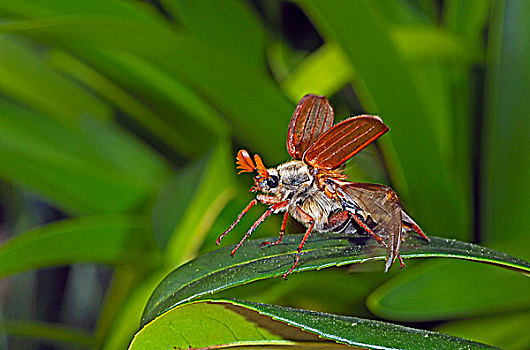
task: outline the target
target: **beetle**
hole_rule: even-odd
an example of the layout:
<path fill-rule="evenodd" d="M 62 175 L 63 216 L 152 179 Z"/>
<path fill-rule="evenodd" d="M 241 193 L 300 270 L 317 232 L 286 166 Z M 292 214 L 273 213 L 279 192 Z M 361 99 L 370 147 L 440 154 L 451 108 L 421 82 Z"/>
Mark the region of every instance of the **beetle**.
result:
<path fill-rule="evenodd" d="M 329 101 L 323 96 L 308 94 L 301 99 L 294 112 L 289 125 L 287 136 L 287 151 L 293 159 L 272 168 L 266 168 L 260 156 L 256 154 L 253 159 L 245 149 L 239 151 L 236 158 L 238 174 L 245 172 L 257 172 L 250 192 L 260 192 L 242 211 L 230 227 L 217 238 L 217 245 L 239 222 L 244 215 L 257 203 L 268 205 L 268 209 L 257 219 L 231 253 L 232 256 L 259 225 L 270 215 L 283 213 L 283 219 L 277 241 L 263 242 L 261 247 L 279 244 L 284 236 L 286 224 L 289 216 L 302 223 L 307 229 L 298 247 L 294 262 L 290 269 L 283 274 L 284 279 L 295 269 L 299 262 L 303 247 L 312 232 L 353 233 L 360 229 L 387 248 L 385 267 L 386 273 L 397 257 L 401 261 L 400 269 L 405 265 L 399 253 L 400 246 L 406 232 L 413 231 L 426 241 L 430 240 L 415 222 L 405 211 L 395 191 L 387 186 L 378 184 L 351 182 L 347 180 L 347 175 L 343 173 L 343 164 L 357 153 L 390 129 L 378 116 L 362 115 L 351 117 L 333 125 L 334 113 Z"/>

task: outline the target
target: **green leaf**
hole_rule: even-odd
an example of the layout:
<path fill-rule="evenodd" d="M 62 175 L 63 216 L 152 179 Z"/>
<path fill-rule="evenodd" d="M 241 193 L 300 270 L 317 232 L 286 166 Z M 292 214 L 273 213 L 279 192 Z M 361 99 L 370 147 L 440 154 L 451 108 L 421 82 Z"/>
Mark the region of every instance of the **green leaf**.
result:
<path fill-rule="evenodd" d="M 118 0 L 96 1 L 88 3 L 73 1 L 66 3 L 60 0 L 50 0 L 45 2 L 41 2 L 37 0 L 27 0 L 23 2 L 12 0 L 6 0 L 1 3 L 0 8 L 4 8 L 8 14 L 15 14 L 20 16 L 35 17 L 44 17 L 53 14 L 57 14 L 61 15 L 68 14 L 84 14 L 88 13 L 95 14 L 102 14 L 112 16 L 118 16 L 147 21 L 153 21 L 159 17 L 155 15 L 155 11 L 150 11 L 136 3 L 123 2 Z"/>
<path fill-rule="evenodd" d="M 293 102 L 297 102 L 306 94 L 310 92 L 327 96 L 332 96 L 352 79 L 354 72 L 343 52 L 338 46 L 328 42 L 309 55 L 305 60 L 298 65 L 282 83 L 282 87 Z"/>
<path fill-rule="evenodd" d="M 161 189 L 151 208 L 151 220 L 153 225 L 153 229 L 157 243 L 162 250 L 166 249 L 169 240 L 176 226 L 183 216 L 192 199 L 194 194 L 199 186 L 199 180 L 204 172 L 208 158 L 203 156 L 203 158 L 186 167 L 181 169 L 161 187 Z"/>
<path fill-rule="evenodd" d="M 230 0 L 205 4 L 201 2 L 176 0 L 162 0 L 163 5 L 177 20 L 189 32 L 223 51 L 228 52 L 239 61 L 234 65 L 243 65 L 251 67 L 261 74 L 265 72 L 266 66 L 264 61 L 265 43 L 266 38 L 264 29 L 257 16 L 246 2 L 238 0 Z"/>
<path fill-rule="evenodd" d="M 486 107 L 482 145 L 482 156 L 484 160 L 481 170 L 481 207 L 482 227 L 488 240 L 502 241 L 511 236 L 528 236 L 530 202 L 526 199 L 530 197 L 530 161 L 530 144 L 528 136 L 530 132 L 530 124 L 528 120 L 530 113 L 530 105 L 525 100 L 530 93 L 530 21 L 530 2 L 524 1 L 497 1 L 492 12 L 489 34 L 487 88 L 486 94 L 489 102 Z"/>
<path fill-rule="evenodd" d="M 52 69 L 45 61 L 42 53 L 38 54 L 36 50 L 31 50 L 29 45 L 25 45 L 19 40 L 14 40 L 13 36 L 1 34 L 0 39 L 0 79 L 0 89 L 3 93 L 28 105 L 35 109 L 52 117 L 59 123 L 73 130 L 77 129 L 78 119 L 81 115 L 87 115 L 101 119 L 109 119 L 111 111 L 108 106 L 81 87 Z"/>
<path fill-rule="evenodd" d="M 262 326 L 257 322 L 251 322 L 243 315 L 230 309 L 229 304 L 217 303 L 199 302 L 181 306 L 161 316 L 157 320 L 143 328 L 135 337 L 129 349 L 176 348 L 184 349 L 191 348 L 202 348 L 213 345 L 236 343 L 247 345 L 286 344 L 291 342 L 282 342 L 283 338 Z"/>
<path fill-rule="evenodd" d="M 468 45 L 478 45 L 482 43 L 482 39 L 483 31 L 487 23 L 491 8 L 491 0 L 475 1 L 469 1 L 449 0 L 444 3 L 444 9 L 442 13 L 442 20 L 445 27 L 463 36 L 466 40 Z"/>
<path fill-rule="evenodd" d="M 140 283 L 135 284 L 131 290 L 127 293 L 127 299 L 122 303 L 113 318 L 111 324 L 98 324 L 98 331 L 96 334 L 99 348 L 103 350 L 126 349 L 131 340 L 138 328 L 141 318 L 142 311 L 155 287 L 162 279 L 166 270 L 156 269 L 151 271 Z"/>
<path fill-rule="evenodd" d="M 200 178 L 195 177 L 193 181 L 198 183 L 196 190 L 185 209 L 180 220 L 176 224 L 169 239 L 166 251 L 167 264 L 171 267 L 178 266 L 183 262 L 195 257 L 213 223 L 223 208 L 235 196 L 235 177 L 232 152 L 227 142 L 222 142 L 212 152 Z M 172 199 L 176 201 L 180 200 L 178 194 Z M 194 187 L 189 183 L 188 186 Z"/>
<path fill-rule="evenodd" d="M 248 301 L 305 308 L 310 310 L 342 314 L 347 310 L 348 314 L 353 314 L 360 317 L 373 316 L 367 310 L 364 304 L 366 298 L 371 292 L 375 288 L 388 278 L 388 275 L 382 274 L 380 268 L 376 264 L 368 265 L 357 264 L 353 266 L 333 269 L 326 269 L 290 275 L 288 284 L 276 279 L 257 280 L 258 281 L 222 291 L 216 293 L 216 299 L 242 299 Z"/>
<path fill-rule="evenodd" d="M 101 122 L 92 118 L 83 118 L 81 128 L 85 138 L 97 154 L 98 158 L 104 165 L 135 178 L 138 182 L 143 183 L 155 190 L 159 190 L 160 182 L 165 180 L 168 176 L 169 168 L 168 164 L 157 154 L 146 145 L 129 133 L 113 124 Z"/>
<path fill-rule="evenodd" d="M 477 159 L 475 155 L 477 151 L 472 152 L 468 150 L 477 148 L 478 135 L 481 132 L 470 132 L 470 130 L 478 130 L 482 125 L 477 123 L 476 116 L 481 113 L 483 98 L 482 83 L 476 72 L 468 66 L 462 64 L 461 68 L 457 66 L 444 74 L 451 87 L 447 92 L 452 94 L 452 101 L 446 101 L 446 108 L 452 108 L 452 129 L 446 141 L 453 144 L 454 154 L 448 154 L 449 158 L 454 165 L 465 191 L 472 193 L 478 191 L 473 187 L 477 182 L 474 163 Z M 491 1 L 487 0 L 481 1 L 472 1 L 448 0 L 444 5 L 442 13 L 442 22 L 445 28 L 454 33 L 466 44 L 470 52 L 477 51 L 482 58 L 480 63 L 485 66 L 484 42 L 483 38 L 489 15 L 496 12 L 490 10 Z M 484 231 L 475 227 L 474 230 Z M 440 104 L 435 107 L 440 109 Z M 478 203 L 482 202 L 479 198 Z"/>
<path fill-rule="evenodd" d="M 234 257 L 230 259 L 230 252 L 235 246 L 221 248 L 201 256 L 181 266 L 168 275 L 153 294 L 145 310 L 142 320 L 144 324 L 173 307 L 203 295 L 257 280 L 280 276 L 290 268 L 302 235 L 288 235 L 280 245 L 263 249 L 259 249 L 263 240 L 252 240 L 244 244 L 237 252 Z M 348 238 L 335 234 L 318 234 L 307 242 L 296 271 L 303 271 L 385 259 L 386 250 L 374 241 L 365 237 Z M 402 245 L 400 254 L 404 258 L 431 257 L 447 257 L 478 261 L 513 269 L 525 273 L 530 273 L 530 263 L 490 249 L 466 243 L 432 236 L 429 244 L 414 236 L 408 236 Z"/>
<path fill-rule="evenodd" d="M 165 120 L 149 106 L 144 105 L 150 103 L 155 103 L 149 94 L 144 93 L 147 91 L 158 96 L 165 96 L 167 91 L 162 91 L 153 86 L 152 82 L 140 78 L 138 71 L 142 71 L 142 64 L 147 65 L 138 58 L 132 65 L 135 69 L 128 69 L 127 63 L 131 64 L 132 58 L 124 53 L 114 53 L 106 51 L 102 54 L 85 52 L 83 56 L 94 68 L 71 56 L 55 49 L 50 55 L 50 59 L 54 66 L 90 87 L 108 101 L 125 112 L 138 123 L 168 145 L 173 148 L 185 154 L 193 154 L 194 146 L 197 147 L 199 143 L 194 143 L 192 138 L 186 137 L 186 133 L 180 131 L 175 125 Z M 179 96 L 185 95 L 180 91 L 172 90 L 173 94 Z M 135 96 L 134 92 L 144 97 L 140 102 Z M 144 90 L 140 91 L 134 90 L 135 86 L 141 86 Z M 190 104 L 196 107 L 194 101 L 190 98 Z M 158 80 L 152 76 L 152 80 Z"/>
<path fill-rule="evenodd" d="M 87 132 L 74 132 L 46 117 L 6 102 L 0 98 L 0 177 L 6 180 L 34 190 L 56 204 L 65 211 L 71 213 L 90 213 L 117 212 L 139 208 L 147 198 L 155 192 L 159 184 L 153 180 L 160 177 L 162 172 L 152 169 L 156 175 L 149 179 L 134 175 L 112 162 L 112 158 L 117 156 L 120 151 L 116 149 L 110 151 L 106 155 L 101 141 L 92 140 L 88 134 L 104 129 L 106 134 L 114 136 L 106 141 L 124 147 L 122 135 L 110 126 L 101 125 L 94 119 L 91 123 L 87 117 L 85 127 Z M 131 155 L 138 154 L 132 145 L 126 142 L 126 150 L 131 151 Z M 123 165 L 127 161 L 121 160 L 115 163 Z M 162 170 L 162 165 L 158 163 L 158 170 Z"/>
<path fill-rule="evenodd" d="M 498 269 L 491 269 L 484 265 L 455 262 L 441 262 L 433 261 L 411 269 L 409 273 L 396 276 L 375 290 L 367 299 L 367 304 L 370 310 L 377 315 L 389 319 L 407 321 L 423 321 L 449 319 L 460 317 L 475 317 L 481 315 L 527 309 L 530 305 L 530 282 L 527 276 L 510 274 Z"/>
<path fill-rule="evenodd" d="M 438 331 L 460 337 L 497 346 L 503 349 L 516 350 L 527 350 L 530 343 L 530 335 L 527 331 L 530 324 L 530 311 L 521 311 L 523 312 L 505 313 L 488 317 L 474 317 L 469 319 L 459 320 L 447 323 L 437 328 Z"/>
<path fill-rule="evenodd" d="M 4 332 L 12 336 L 25 337 L 43 340 L 44 342 L 49 343 L 67 345 L 76 348 L 86 348 L 94 345 L 94 338 L 86 331 L 71 328 L 56 324 L 33 321 L 9 320 L 0 320 L 0 334 Z"/>
<path fill-rule="evenodd" d="M 214 146 L 219 137 L 228 133 L 228 125 L 215 109 L 210 106 L 179 79 L 142 57 L 119 50 L 111 50 L 77 46 L 73 48 L 89 65 L 63 54 L 56 53 L 52 56 L 55 64 L 86 84 L 91 87 L 112 103 L 124 111 L 147 130 L 151 132 L 168 145 L 184 155 L 191 156 L 201 155 Z M 141 101 L 135 96 L 142 96 Z"/>
<path fill-rule="evenodd" d="M 315 347 L 334 350 L 337 346 L 329 341 L 365 349 L 403 349 L 407 348 L 436 349 L 494 349 L 489 346 L 435 332 L 416 329 L 375 321 L 271 305 L 231 300 L 209 300 L 182 305 L 162 315 L 139 331 L 132 342 L 130 349 L 135 350 L 158 348 L 178 348 L 182 349 L 211 347 L 228 348 L 235 346 L 268 346 L 296 348 L 302 349 Z"/>
<path fill-rule="evenodd" d="M 393 41 L 400 53 L 406 60 L 418 62 L 425 61 L 451 63 L 463 65 L 480 62 L 482 52 L 477 48 L 470 49 L 468 42 L 454 33 L 446 29 L 431 25 L 425 25 L 415 24 L 397 26 L 391 33 Z"/>
<path fill-rule="evenodd" d="M 28 35 L 36 39 L 70 50 L 82 58 L 87 54 L 93 56 L 99 52 L 123 52 L 145 59 L 166 74 L 177 77 L 185 82 L 231 120 L 237 135 L 244 137 L 249 144 L 261 149 L 266 161 L 278 162 L 285 159 L 285 131 L 294 108 L 283 94 L 275 82 L 265 73 L 259 73 L 248 64 L 234 66 L 234 57 L 231 52 L 224 51 L 183 32 L 178 32 L 167 22 L 142 21 L 137 19 L 92 15 L 83 16 L 77 14 L 68 16 L 50 16 L 43 18 L 8 23 L 0 25 L 0 30 Z M 271 128 L 270 125 L 284 125 L 284 128 Z M 10 10 L 14 5 L 10 1 L 6 6 Z"/>
<path fill-rule="evenodd" d="M 63 220 L 19 235 L 0 245 L 0 277 L 26 270 L 77 262 L 97 262 L 113 264 L 119 262 L 125 262 L 142 266 L 156 266 L 160 261 L 160 257 L 153 248 L 153 244 L 148 238 L 150 234 L 150 229 L 146 219 L 137 217 L 116 215 L 95 217 L 87 217 Z"/>
<path fill-rule="evenodd" d="M 157 242 L 162 249 L 167 251 L 168 264 L 172 265 L 183 259 L 191 259 L 202 242 L 206 234 L 222 209 L 233 196 L 235 191 L 234 168 L 232 153 L 226 142 L 221 142 L 208 156 L 179 171 L 161 190 L 151 210 L 151 216 Z"/>

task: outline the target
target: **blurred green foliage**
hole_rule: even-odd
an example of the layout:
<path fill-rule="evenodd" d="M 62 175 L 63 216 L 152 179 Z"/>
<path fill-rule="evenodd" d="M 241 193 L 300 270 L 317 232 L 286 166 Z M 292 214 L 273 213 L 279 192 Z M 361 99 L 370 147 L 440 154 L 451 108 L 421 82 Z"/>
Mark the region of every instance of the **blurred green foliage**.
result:
<path fill-rule="evenodd" d="M 233 159 L 238 146 L 260 153 L 268 166 L 288 159 L 284 144 L 287 126 L 298 98 L 309 92 L 329 96 L 339 121 L 353 112 L 379 114 L 392 130 L 376 144 L 351 161 L 348 171 L 358 179 L 388 183 L 396 189 L 411 214 L 428 234 L 477 242 L 529 260 L 530 184 L 530 103 L 530 2 L 523 0 L 296 1 L 149 1 L 1 0 L 0 5 L 0 165 L 2 218 L 0 254 L 0 331 L 0 348 L 20 349 L 43 343 L 103 349 L 125 349 L 138 328 L 142 311 L 154 287 L 173 268 L 204 251 L 214 249 L 216 239 L 249 200 L 250 177 L 235 178 Z M 468 262 L 416 262 L 400 273 L 338 273 L 337 269 L 293 275 L 288 282 L 269 280 L 234 289 L 233 294 L 243 298 L 261 293 L 266 302 L 372 318 L 378 316 L 404 322 L 438 321 L 416 325 L 510 349 L 528 349 L 529 303 L 509 297 L 516 292 L 530 296 L 530 285 L 510 272 L 484 267 L 472 274 Z M 280 223 L 271 218 L 255 234 L 275 237 Z M 234 243 L 253 220 L 247 217 L 227 239 Z"/>

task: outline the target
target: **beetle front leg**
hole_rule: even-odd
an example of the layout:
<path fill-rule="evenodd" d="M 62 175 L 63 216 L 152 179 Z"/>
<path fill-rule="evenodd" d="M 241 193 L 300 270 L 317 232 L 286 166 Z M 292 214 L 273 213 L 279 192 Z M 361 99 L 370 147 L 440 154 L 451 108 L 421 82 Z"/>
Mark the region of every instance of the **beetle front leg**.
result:
<path fill-rule="evenodd" d="M 279 209 L 283 208 L 289 204 L 289 201 L 285 201 L 283 202 L 279 202 L 270 206 L 265 213 L 262 214 L 254 223 L 241 240 L 232 251 L 230 255 L 234 256 L 235 252 L 239 249 L 244 242 L 253 232 L 265 219 Z"/>
<path fill-rule="evenodd" d="M 239 223 L 242 218 L 253 206 L 259 202 L 266 204 L 277 204 L 281 202 L 277 197 L 265 195 L 257 195 L 256 198 L 251 201 L 243 210 L 236 219 L 226 231 L 219 235 L 216 241 L 216 245 L 220 245 L 221 240 Z"/>
<path fill-rule="evenodd" d="M 258 203 L 257 199 L 253 199 L 243 210 L 236 219 L 227 230 L 220 235 L 218 237 L 216 241 L 216 245 L 220 245 L 220 242 L 224 236 L 225 236 L 238 224 L 241 219 L 250 209 L 253 206 Z"/>

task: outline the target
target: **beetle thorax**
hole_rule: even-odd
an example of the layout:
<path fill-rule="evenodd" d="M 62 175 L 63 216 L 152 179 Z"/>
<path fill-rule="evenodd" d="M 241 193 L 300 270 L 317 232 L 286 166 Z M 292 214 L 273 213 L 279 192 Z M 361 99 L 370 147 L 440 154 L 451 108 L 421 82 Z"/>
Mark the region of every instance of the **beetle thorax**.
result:
<path fill-rule="evenodd" d="M 311 169 L 303 161 L 293 160 L 279 165 L 274 169 L 279 179 L 277 194 L 284 200 L 292 198 L 296 194 L 306 191 L 309 187 L 314 186 L 314 177 L 311 173 Z"/>

